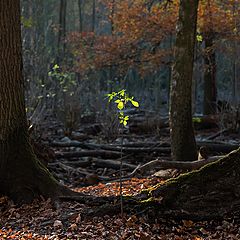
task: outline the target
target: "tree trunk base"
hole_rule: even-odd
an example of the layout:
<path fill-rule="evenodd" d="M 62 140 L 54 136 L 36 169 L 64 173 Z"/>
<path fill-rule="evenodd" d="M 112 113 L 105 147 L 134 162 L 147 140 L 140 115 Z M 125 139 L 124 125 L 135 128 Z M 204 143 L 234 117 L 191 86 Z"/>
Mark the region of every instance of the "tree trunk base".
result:
<path fill-rule="evenodd" d="M 1 161 L 0 170 L 0 193 L 9 197 L 17 203 L 26 203 L 30 202 L 35 198 L 41 196 L 48 198 L 56 198 L 60 195 L 66 194 L 70 195 L 71 191 L 57 182 L 45 166 L 37 159 L 29 142 L 29 138 L 24 128 L 22 128 L 15 131 L 4 141 L 0 141 L 0 157 Z"/>
<path fill-rule="evenodd" d="M 135 198 L 140 200 L 144 205 L 157 207 L 159 215 L 169 215 L 177 217 L 195 219 L 199 220 L 204 219 L 209 219 L 222 218 L 225 216 L 230 216 L 239 215 L 240 211 L 240 149 L 232 152 L 216 162 L 207 165 L 198 170 L 183 174 L 176 178 L 170 179 L 162 185 L 160 184 L 150 189 L 144 191 Z"/>

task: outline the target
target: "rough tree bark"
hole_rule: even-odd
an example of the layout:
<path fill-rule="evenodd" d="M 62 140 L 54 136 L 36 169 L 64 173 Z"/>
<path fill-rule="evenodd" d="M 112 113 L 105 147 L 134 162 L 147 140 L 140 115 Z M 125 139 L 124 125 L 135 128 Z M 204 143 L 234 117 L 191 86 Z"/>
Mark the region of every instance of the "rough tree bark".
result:
<path fill-rule="evenodd" d="M 147 203 L 154 203 L 158 210 L 158 214 L 162 215 L 170 215 L 174 217 L 188 218 L 197 220 L 230 217 L 239 215 L 240 211 L 240 149 L 237 149 L 216 162 L 207 165 L 198 170 L 185 174 L 181 175 L 177 178 L 168 180 L 164 185 L 158 185 L 144 192 L 138 196 L 138 201 L 141 200 Z"/>
<path fill-rule="evenodd" d="M 14 200 L 20 202 L 30 201 L 34 198 L 40 195 L 51 197 L 62 195 L 65 191 L 68 192 L 64 187 L 59 185 L 57 181 L 53 178 L 47 169 L 36 159 L 29 141 L 27 125 L 27 120 L 25 112 L 24 93 L 24 88 L 22 70 L 21 32 L 20 15 L 20 1 L 12 0 L 1 0 L 0 3 L 0 87 L 0 193 L 8 196 Z"/>
<path fill-rule="evenodd" d="M 193 0 L 191 1 L 185 0 L 180 1 L 179 16 L 177 27 L 177 33 L 174 53 L 175 57 L 175 61 L 173 66 L 171 83 L 170 114 L 171 141 L 172 145 L 172 156 L 174 160 L 180 160 L 185 159 L 189 161 L 197 159 L 197 152 L 192 120 L 192 82 L 193 68 L 194 50 L 196 35 L 197 12 L 198 6 L 198 0 Z"/>

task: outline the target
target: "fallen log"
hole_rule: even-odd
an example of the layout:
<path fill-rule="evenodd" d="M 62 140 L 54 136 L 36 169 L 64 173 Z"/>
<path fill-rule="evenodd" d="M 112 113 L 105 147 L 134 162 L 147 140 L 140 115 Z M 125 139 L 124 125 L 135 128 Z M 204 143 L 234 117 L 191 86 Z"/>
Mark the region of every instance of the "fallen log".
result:
<path fill-rule="evenodd" d="M 73 140 L 69 142 L 55 141 L 54 141 L 49 145 L 52 147 L 79 147 L 89 149 L 103 149 L 109 147 L 115 148 L 113 147 L 115 147 L 119 149 L 121 146 L 121 144 L 103 144 L 85 143 L 74 140 Z M 156 142 L 130 142 L 122 145 L 122 147 L 126 148 L 130 147 L 131 148 L 137 148 L 158 147 L 169 147 L 170 145 L 169 143 L 163 142 L 164 143 Z"/>
<path fill-rule="evenodd" d="M 92 161 L 93 164 L 95 164 L 95 166 L 103 168 L 110 168 L 114 169 L 119 170 L 121 166 L 121 161 L 113 160 L 105 160 L 101 159 L 93 158 Z M 130 164 L 123 162 L 122 165 L 122 167 L 127 169 L 129 170 L 133 170 L 137 168 L 137 166 L 132 164 Z"/>
<path fill-rule="evenodd" d="M 111 159 L 111 158 L 115 159 L 116 158 L 120 158 L 121 156 L 121 152 L 100 150 L 90 150 L 88 151 L 69 152 L 56 152 L 56 158 L 68 158 L 85 157 L 87 156 L 92 157 L 99 157 Z"/>
<path fill-rule="evenodd" d="M 204 129 L 208 129 L 219 128 L 219 116 L 217 115 L 206 115 L 202 116 L 194 116 L 193 119 L 194 129 L 199 130 Z"/>
<path fill-rule="evenodd" d="M 121 148 L 121 144 L 100 144 L 88 143 L 84 143 L 74 140 L 70 141 L 72 142 L 65 142 L 53 141 L 50 145 L 50 146 L 55 147 L 79 147 L 87 149 L 92 149 L 90 150 L 97 149 L 116 150 L 117 152 Z M 147 151 L 152 148 L 158 149 L 159 148 L 160 149 L 156 151 L 162 152 L 162 148 L 166 148 L 170 147 L 170 144 L 166 142 L 132 142 L 124 144 L 123 144 L 122 148 L 123 146 L 124 151 L 135 151 L 135 149 L 141 149 L 141 147 L 143 151 Z M 238 148 L 238 144 L 231 144 L 223 142 L 201 141 L 197 141 L 197 143 L 198 147 L 205 146 L 209 147 L 210 148 L 215 151 L 218 151 L 229 152 Z M 219 132 L 215 134 L 220 134 L 220 132 Z M 210 136 L 213 137 L 214 135 Z M 220 131 L 223 132 L 225 131 Z"/>
<path fill-rule="evenodd" d="M 68 142 L 57 141 L 53 141 L 50 145 L 52 147 L 79 147 L 86 148 L 86 144 L 76 140 L 72 140 Z"/>
<path fill-rule="evenodd" d="M 156 152 L 165 153 L 167 154 L 171 152 L 171 150 L 169 147 L 165 147 L 168 145 L 165 143 L 159 144 L 161 143 L 145 144 L 149 147 L 144 146 L 144 144 L 142 143 L 138 145 L 136 142 L 137 147 L 133 147 L 134 145 L 135 144 L 131 145 L 125 144 L 121 147 L 121 145 L 115 145 L 101 144 L 83 143 L 76 141 L 72 141 L 70 142 L 54 142 L 50 145 L 53 147 L 79 147 L 87 149 L 95 150 L 98 149 L 114 151 L 128 153 L 143 153 Z"/>
<path fill-rule="evenodd" d="M 130 132 L 135 133 L 145 133 L 154 132 L 158 129 L 161 129 L 169 127 L 169 117 L 149 116 L 143 116 L 136 118 L 132 119 L 130 124 L 129 127 Z M 205 129 L 219 128 L 219 116 L 217 115 L 209 115 L 205 116 L 199 116 L 193 117 L 193 121 L 194 127 L 196 130 Z"/>
<path fill-rule="evenodd" d="M 142 172 L 148 171 L 155 168 L 156 167 L 163 169 L 171 169 L 190 170 L 195 170 L 200 168 L 205 165 L 216 161 L 222 157 L 224 156 L 214 156 L 212 157 L 207 158 L 209 159 L 199 160 L 201 161 L 197 160 L 192 162 L 184 161 L 169 161 L 157 159 L 149 162 L 137 168 L 137 171 Z"/>
<path fill-rule="evenodd" d="M 216 133 L 214 133 L 214 134 L 207 137 L 206 140 L 212 140 L 216 138 L 222 134 L 227 132 L 230 130 L 228 129 L 224 129 L 222 130 L 221 130 Z"/>
<path fill-rule="evenodd" d="M 73 172 L 77 173 L 81 175 L 88 175 L 92 174 L 88 172 L 84 169 L 78 168 L 74 168 L 65 164 L 59 162 L 58 164 L 57 162 L 58 166 L 59 166 L 64 170 L 68 172 Z"/>
<path fill-rule="evenodd" d="M 167 142 L 161 142 L 156 141 L 154 142 L 131 142 L 125 143 L 124 142 L 123 147 L 133 147 L 137 148 L 138 147 L 142 148 L 151 147 L 170 147 L 170 144 Z M 122 145 L 118 144 L 111 144 L 111 146 L 116 146 L 120 147 Z"/>
<path fill-rule="evenodd" d="M 208 148 L 210 152 L 215 153 L 228 153 L 234 150 L 238 149 L 239 146 L 236 144 L 231 144 L 214 142 L 204 141 L 197 141 L 197 146 L 200 147 L 204 146 Z"/>
<path fill-rule="evenodd" d="M 158 116 L 150 117 L 143 116 L 145 117 L 134 118 L 136 119 L 131 119 L 131 122 L 129 126 L 129 131 L 132 133 L 145 133 L 154 132 L 158 129 L 169 127 L 168 117 L 163 118 Z"/>
<path fill-rule="evenodd" d="M 146 153 L 150 153 L 155 152 L 168 154 L 171 153 L 171 149 L 166 147 L 161 147 L 163 148 L 157 147 L 143 147 L 139 148 L 135 147 L 118 147 L 110 146 L 105 145 L 107 146 L 101 147 L 105 149 L 105 150 L 118 151 L 123 151 L 121 152 L 129 154 L 132 153 L 139 154 Z"/>
<path fill-rule="evenodd" d="M 89 158 L 88 160 L 84 160 L 70 161 L 64 161 L 60 162 L 62 163 L 69 166 L 70 164 L 70 166 L 79 167 L 87 167 L 91 165 L 91 162 Z M 59 163 L 57 162 L 53 163 L 49 163 L 48 165 L 49 167 L 53 167 Z"/>

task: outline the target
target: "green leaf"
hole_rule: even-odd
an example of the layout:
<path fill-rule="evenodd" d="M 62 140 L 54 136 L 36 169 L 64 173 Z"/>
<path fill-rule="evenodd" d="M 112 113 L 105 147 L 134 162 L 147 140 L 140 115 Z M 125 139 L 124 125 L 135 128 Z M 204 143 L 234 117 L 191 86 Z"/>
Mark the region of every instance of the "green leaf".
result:
<path fill-rule="evenodd" d="M 123 121 L 123 125 L 126 126 L 127 125 L 127 121 Z"/>
<path fill-rule="evenodd" d="M 118 109 L 121 110 L 124 108 L 124 103 L 121 101 L 120 101 L 117 106 Z"/>
<path fill-rule="evenodd" d="M 59 69 L 59 65 L 57 64 L 56 63 L 53 67 L 53 70 Z"/>
<path fill-rule="evenodd" d="M 30 18 L 27 18 L 21 17 L 21 21 L 24 27 L 27 28 L 31 28 L 33 25 L 33 20 L 30 16 Z"/>
<path fill-rule="evenodd" d="M 132 105 L 137 108 L 139 107 L 139 103 L 137 101 L 131 100 Z"/>
<path fill-rule="evenodd" d="M 126 90 L 124 89 L 120 91 L 119 90 L 118 94 L 123 97 L 124 97 L 125 93 Z"/>
<path fill-rule="evenodd" d="M 202 119 L 198 117 L 193 117 L 192 119 L 193 123 L 201 123 L 202 121 Z"/>
<path fill-rule="evenodd" d="M 203 39 L 202 35 L 198 34 L 196 37 L 198 42 L 202 42 L 203 40 Z"/>

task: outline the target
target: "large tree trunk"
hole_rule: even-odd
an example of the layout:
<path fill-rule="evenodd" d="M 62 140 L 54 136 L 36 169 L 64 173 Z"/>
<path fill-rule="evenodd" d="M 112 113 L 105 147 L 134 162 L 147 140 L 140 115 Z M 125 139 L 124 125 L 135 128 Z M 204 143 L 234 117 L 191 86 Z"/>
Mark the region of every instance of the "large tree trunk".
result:
<path fill-rule="evenodd" d="M 174 160 L 180 160 L 184 159 L 192 161 L 197 159 L 197 154 L 192 121 L 192 82 L 193 68 L 194 50 L 196 34 L 197 13 L 198 5 L 198 0 L 189 1 L 187 0 L 180 1 L 179 16 L 177 27 L 177 32 L 175 48 L 175 61 L 173 67 L 171 83 L 170 115 L 171 138 L 172 148 L 172 156 Z"/>
<path fill-rule="evenodd" d="M 177 178 L 168 180 L 164 185 L 158 185 L 153 188 L 142 193 L 138 198 L 146 201 L 143 202 L 150 202 L 155 203 L 161 216 L 168 215 L 184 218 L 188 218 L 200 220 L 201 219 L 207 219 L 222 218 L 227 216 L 230 217 L 234 215 L 239 215 L 240 209 L 240 149 L 232 152 L 216 162 L 207 165 L 198 170 L 185 174 L 181 175 Z"/>
<path fill-rule="evenodd" d="M 0 0 L 0 14 L 1 18 L 0 25 L 0 109 L 0 192 L 9 196 L 16 201 L 30 201 L 40 194 L 47 197 L 51 197 L 62 193 L 65 188 L 60 186 L 43 165 L 36 159 L 29 141 L 27 126 L 27 120 L 25 112 L 24 93 L 24 89 L 22 71 L 21 33 L 20 14 L 20 1 L 12 0 Z"/>

